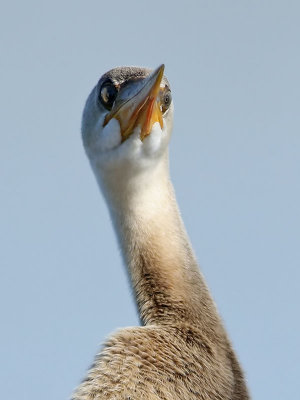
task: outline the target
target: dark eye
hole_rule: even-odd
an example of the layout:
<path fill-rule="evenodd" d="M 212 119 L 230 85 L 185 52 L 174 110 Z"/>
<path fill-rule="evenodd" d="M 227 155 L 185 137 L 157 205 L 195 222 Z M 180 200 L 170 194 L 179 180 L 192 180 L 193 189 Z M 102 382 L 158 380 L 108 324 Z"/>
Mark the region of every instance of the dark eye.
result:
<path fill-rule="evenodd" d="M 112 82 L 104 82 L 101 87 L 100 90 L 99 96 L 99 100 L 104 107 L 108 110 L 111 110 L 112 107 L 117 95 L 118 91 L 117 89 Z"/>
<path fill-rule="evenodd" d="M 172 91 L 168 90 L 167 91 L 163 93 L 161 101 L 162 110 L 163 114 L 169 107 L 172 101 L 172 97 L 171 92 Z"/>

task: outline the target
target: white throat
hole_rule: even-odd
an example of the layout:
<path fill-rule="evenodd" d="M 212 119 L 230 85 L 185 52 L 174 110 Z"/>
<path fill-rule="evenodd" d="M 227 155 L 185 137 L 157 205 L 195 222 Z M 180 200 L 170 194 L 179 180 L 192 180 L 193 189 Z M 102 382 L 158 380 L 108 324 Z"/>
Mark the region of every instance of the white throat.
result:
<path fill-rule="evenodd" d="M 144 222 L 149 221 L 159 215 L 164 214 L 163 209 L 166 210 L 170 203 L 170 191 L 171 185 L 169 177 L 168 154 L 166 153 L 158 162 L 152 163 L 146 167 L 142 166 L 138 172 L 136 165 L 132 172 L 132 166 L 128 165 L 126 171 L 126 165 L 120 169 L 108 170 L 104 171 L 98 168 L 96 164 L 92 164 L 98 183 L 105 198 L 111 214 L 112 219 L 116 224 L 116 218 L 121 221 L 125 218 L 134 218 Z"/>

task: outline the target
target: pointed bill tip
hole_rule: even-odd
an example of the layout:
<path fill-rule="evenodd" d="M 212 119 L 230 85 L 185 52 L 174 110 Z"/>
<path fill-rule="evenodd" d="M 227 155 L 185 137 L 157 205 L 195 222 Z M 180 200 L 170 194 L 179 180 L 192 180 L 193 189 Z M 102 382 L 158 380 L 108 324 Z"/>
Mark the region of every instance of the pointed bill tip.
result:
<path fill-rule="evenodd" d="M 158 76 L 162 78 L 162 77 L 164 73 L 165 66 L 166 65 L 162 64 L 156 68 L 152 73 L 151 75 L 154 76 Z"/>

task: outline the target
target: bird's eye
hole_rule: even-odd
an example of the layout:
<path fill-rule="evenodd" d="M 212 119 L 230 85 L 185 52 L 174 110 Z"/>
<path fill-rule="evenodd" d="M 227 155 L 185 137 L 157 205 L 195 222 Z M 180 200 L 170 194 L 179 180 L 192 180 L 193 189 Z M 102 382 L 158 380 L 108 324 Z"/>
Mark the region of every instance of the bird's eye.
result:
<path fill-rule="evenodd" d="M 112 107 L 117 95 L 118 91 L 116 87 L 110 82 L 104 82 L 102 86 L 101 87 L 99 95 L 99 100 L 104 107 L 108 110 L 111 110 Z"/>
<path fill-rule="evenodd" d="M 168 90 L 163 93 L 161 101 L 162 112 L 164 113 L 169 107 L 172 101 L 172 97 L 171 92 L 172 91 Z"/>

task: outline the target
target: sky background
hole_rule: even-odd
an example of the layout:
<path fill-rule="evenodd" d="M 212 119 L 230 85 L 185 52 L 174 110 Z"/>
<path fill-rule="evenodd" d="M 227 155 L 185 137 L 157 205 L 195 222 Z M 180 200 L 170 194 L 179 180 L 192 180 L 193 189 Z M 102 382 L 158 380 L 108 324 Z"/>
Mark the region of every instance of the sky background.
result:
<path fill-rule="evenodd" d="M 1 319 L 0 338 L 1 398 L 6 399 L 33 400 L 66 399 L 84 376 L 103 340 L 118 327 L 138 325 L 138 320 L 106 207 L 83 150 L 80 133 L 81 114 L 86 97 L 103 72 L 117 65 L 141 65 L 155 68 L 163 62 L 172 88 L 175 111 L 175 123 L 171 147 L 171 174 L 184 220 L 200 264 L 229 332 L 246 374 L 253 399 L 295 399 L 299 396 L 300 324 L 299 320 L 300 214 L 300 78 L 300 6 L 298 1 L 164 1 L 28 1 L 3 2 L 0 15 L 1 75 L 0 109 L 1 117 L 0 175 L 1 182 L 0 211 L 0 297 Z"/>

